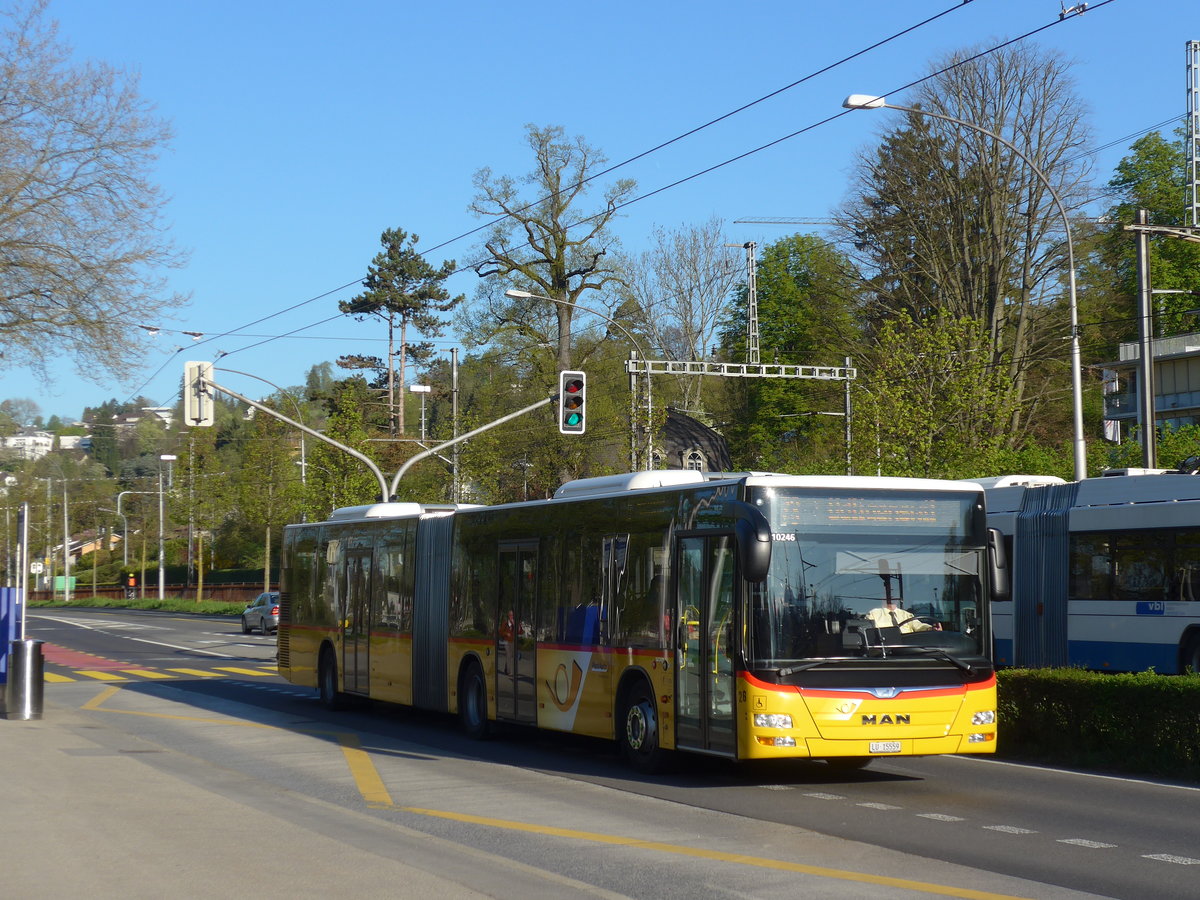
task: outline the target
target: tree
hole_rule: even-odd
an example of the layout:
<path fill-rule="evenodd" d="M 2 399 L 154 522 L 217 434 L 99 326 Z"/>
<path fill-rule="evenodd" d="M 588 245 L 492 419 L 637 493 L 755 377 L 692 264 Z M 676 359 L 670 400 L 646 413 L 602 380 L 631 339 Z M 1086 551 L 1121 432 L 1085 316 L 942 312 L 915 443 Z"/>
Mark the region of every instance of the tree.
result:
<path fill-rule="evenodd" d="M 300 476 L 289 441 L 291 428 L 272 416 L 255 416 L 255 428 L 242 453 L 243 475 L 240 481 L 239 513 L 246 522 L 263 534 L 263 557 L 264 591 L 270 589 L 270 576 L 274 547 L 281 544 L 283 526 L 299 519 L 303 502 Z"/>
<path fill-rule="evenodd" d="M 12 398 L 0 401 L 0 415 L 18 427 L 36 427 L 41 421 L 41 409 L 34 400 L 27 398 Z"/>
<path fill-rule="evenodd" d="M 540 128 L 527 124 L 527 140 L 536 157 L 534 171 L 518 180 L 505 176 L 496 177 L 489 168 L 480 169 L 473 178 L 477 193 L 469 209 L 480 216 L 495 217 L 483 247 L 483 259 L 474 266 L 480 277 L 498 276 L 501 281 L 557 301 L 539 304 L 552 307 L 557 324 L 557 370 L 572 369 L 572 322 L 576 304 L 588 291 L 600 291 L 621 277 L 605 257 L 616 241 L 607 228 L 621 203 L 634 192 L 635 181 L 621 179 L 606 188 L 600 210 L 581 210 L 575 208 L 607 159 L 581 138 L 567 139 L 561 126 Z M 519 184 L 532 185 L 535 195 L 532 199 L 522 195 Z M 490 298 L 486 287 L 481 297 L 485 302 Z M 503 302 L 493 297 L 495 305 Z"/>
<path fill-rule="evenodd" d="M 875 331 L 900 311 L 915 321 L 972 318 L 981 324 L 980 335 L 991 366 L 1006 366 L 1012 399 L 1008 443 L 1015 447 L 1025 440 L 1046 396 L 1065 397 L 1067 360 L 1062 337 L 1070 333 L 1063 314 L 1063 288 L 1066 260 L 1063 223 L 1054 194 L 1070 209 L 1083 202 L 1088 190 L 1087 138 L 1081 103 L 1062 57 L 1024 44 L 978 57 L 970 49 L 934 63 L 934 74 L 906 104 L 969 122 L 1002 136 L 1034 161 L 1046 181 L 1008 147 L 980 131 L 910 112 L 862 167 L 854 193 L 840 215 L 849 225 L 846 237 L 859 253 L 874 296 L 868 313 Z M 1030 377 L 1042 360 L 1054 360 L 1056 370 Z"/>
<path fill-rule="evenodd" d="M 333 508 L 373 502 L 379 493 L 379 484 L 362 462 L 323 442 L 313 441 L 309 446 L 306 489 L 304 508 L 310 520 L 324 520 Z M 328 418 L 323 432 L 338 442 L 369 455 L 372 445 L 367 443 L 369 433 L 363 413 L 370 392 L 364 380 L 357 376 L 338 383 L 327 401 Z"/>
<path fill-rule="evenodd" d="M 977 477 L 995 473 L 998 456 L 1004 448 L 1011 396 L 1005 367 L 993 366 L 986 351 L 986 327 L 975 318 L 928 317 L 919 322 L 902 312 L 881 327 L 869 365 L 870 379 L 857 386 L 853 422 L 855 472 L 887 475 L 954 478 Z"/>
<path fill-rule="evenodd" d="M 1137 210 L 1144 209 L 1150 213 L 1149 223 L 1157 225 L 1183 225 L 1187 183 L 1187 158 L 1185 141 L 1169 142 L 1158 132 L 1152 132 L 1133 142 L 1131 154 L 1121 160 L 1108 187 L 1117 200 L 1104 217 L 1110 224 L 1101 244 L 1102 271 L 1107 277 L 1107 287 L 1116 297 L 1112 311 L 1116 327 L 1105 330 L 1132 337 L 1135 332 L 1137 290 L 1136 239 L 1122 227 L 1134 222 Z M 1150 269 L 1153 288 L 1195 292 L 1200 286 L 1200 244 L 1160 235 L 1149 240 Z M 1163 336 L 1197 331 L 1197 320 L 1191 313 L 1198 305 L 1195 293 L 1161 294 L 1156 300 L 1156 331 Z"/>
<path fill-rule="evenodd" d="M 436 316 L 436 312 L 447 312 L 464 299 L 462 295 L 452 298 L 442 284 L 456 269 L 454 261 L 444 261 L 440 268 L 435 268 L 415 249 L 420 237 L 398 229 L 387 229 L 381 236 L 382 250 L 374 259 L 363 282 L 365 291 L 350 301 L 339 302 L 339 310 L 361 321 L 370 316 L 386 321 L 388 330 L 388 353 L 386 363 L 375 357 L 346 356 L 339 359 L 339 364 L 347 368 L 372 368 L 386 372 L 390 431 L 403 434 L 405 429 L 403 399 L 397 408 L 395 396 L 394 353 L 394 331 L 400 327 L 400 388 L 404 388 L 408 353 L 418 361 L 426 360 L 433 349 L 430 343 L 409 344 L 408 328 L 428 336 L 439 336 L 446 323 Z"/>
<path fill-rule="evenodd" d="M 653 231 L 651 249 L 628 261 L 625 266 L 625 290 L 636 307 L 635 322 L 649 338 L 651 352 L 657 351 L 665 359 L 679 361 L 698 361 L 710 358 L 715 347 L 718 328 L 732 290 L 744 268 L 730 250 L 722 219 L 714 218 L 701 225 L 670 230 L 659 227 Z M 679 405 L 688 410 L 699 410 L 702 376 L 681 376 Z"/>
<path fill-rule="evenodd" d="M 3 13 L 4 30 L 0 34 L 0 242 L 0 369 L 24 365 L 45 378 L 47 358 L 72 357 L 81 376 L 94 380 L 103 373 L 120 377 L 132 371 L 145 358 L 137 322 L 157 319 L 184 299 L 166 292 L 160 270 L 182 260 L 165 236 L 162 214 L 166 199 L 150 179 L 156 157 L 171 132 L 138 94 L 136 77 L 102 64 L 73 62 L 69 47 L 58 41 L 56 25 L 43 19 L 48 0 L 34 0 Z"/>

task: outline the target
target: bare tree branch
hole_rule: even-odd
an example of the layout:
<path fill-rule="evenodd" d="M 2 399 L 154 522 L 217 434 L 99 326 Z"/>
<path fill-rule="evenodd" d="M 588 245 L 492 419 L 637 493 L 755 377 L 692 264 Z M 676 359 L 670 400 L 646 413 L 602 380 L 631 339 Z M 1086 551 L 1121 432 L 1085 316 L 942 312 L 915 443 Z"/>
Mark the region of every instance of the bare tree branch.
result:
<path fill-rule="evenodd" d="M 45 377 L 48 357 L 72 357 L 83 377 L 127 376 L 144 357 L 139 321 L 157 321 L 186 299 L 166 292 L 161 269 L 182 264 L 182 258 L 166 237 L 162 214 L 166 200 L 149 178 L 158 153 L 170 137 L 170 129 L 138 94 L 136 78 L 106 65 L 71 61 L 69 48 L 57 40 L 57 25 L 45 20 L 46 0 L 37 1 L 0 14 L 0 217 L 0 333 L 4 341 L 0 369 L 24 366 Z"/>

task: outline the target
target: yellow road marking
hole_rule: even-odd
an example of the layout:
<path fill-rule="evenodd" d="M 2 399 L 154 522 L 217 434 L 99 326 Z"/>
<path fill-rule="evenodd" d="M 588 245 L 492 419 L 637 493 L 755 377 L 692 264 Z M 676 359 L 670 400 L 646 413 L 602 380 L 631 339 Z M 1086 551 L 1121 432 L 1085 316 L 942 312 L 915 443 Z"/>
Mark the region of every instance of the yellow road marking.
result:
<path fill-rule="evenodd" d="M 183 674 L 191 675 L 199 677 L 223 677 L 216 672 L 205 670 L 200 670 L 188 668 L 172 668 L 167 671 Z"/>
<path fill-rule="evenodd" d="M 96 697 L 84 704 L 82 708 L 86 710 L 91 709 L 99 709 L 102 704 L 120 691 L 119 687 L 113 686 L 101 691 Z"/>
<path fill-rule="evenodd" d="M 109 682 L 118 681 L 122 682 L 130 680 L 126 677 L 114 674 L 110 671 L 94 670 L 76 670 L 76 674 L 84 676 L 100 681 L 107 681 Z"/>
<path fill-rule="evenodd" d="M 105 688 L 82 709 L 158 718 L 250 727 L 336 737 L 361 795 L 372 808 L 393 808 L 407 813 L 496 828 L 648 850 L 658 852 L 850 882 L 886 886 L 966 900 L 1030 900 L 1024 898 L 978 890 L 791 862 L 780 860 L 645 840 L 624 836 L 582 831 L 424 808 L 395 806 L 368 752 L 362 749 L 359 735 L 348 732 L 332 732 L 321 729 L 286 729 L 262 723 L 101 708 L 104 703 L 122 689 L 116 685 Z"/>
<path fill-rule="evenodd" d="M 244 675 L 248 675 L 258 677 L 269 677 L 276 672 L 268 672 L 244 668 L 232 667 L 218 667 L 218 671 Z"/>
<path fill-rule="evenodd" d="M 122 671 L 131 675 L 149 679 L 173 679 L 175 676 L 155 670 L 147 669 L 127 669 Z"/>
<path fill-rule="evenodd" d="M 45 672 L 43 677 L 46 682 L 51 683 L 63 683 L 74 682 L 76 679 L 60 674 L 49 672 Z"/>
<path fill-rule="evenodd" d="M 369 806 L 377 808 L 395 806 L 369 754 L 363 750 L 358 735 L 353 733 L 338 733 L 338 739 L 352 775 L 361 794 Z"/>
<path fill-rule="evenodd" d="M 504 829 L 630 847 L 760 868 L 798 873 L 839 880 L 888 886 L 970 900 L 1029 900 L 1008 895 L 885 876 L 876 875 L 726 852 L 638 839 L 625 836 L 611 835 L 538 825 L 459 813 L 400 806 L 400 811 L 455 821 Z"/>

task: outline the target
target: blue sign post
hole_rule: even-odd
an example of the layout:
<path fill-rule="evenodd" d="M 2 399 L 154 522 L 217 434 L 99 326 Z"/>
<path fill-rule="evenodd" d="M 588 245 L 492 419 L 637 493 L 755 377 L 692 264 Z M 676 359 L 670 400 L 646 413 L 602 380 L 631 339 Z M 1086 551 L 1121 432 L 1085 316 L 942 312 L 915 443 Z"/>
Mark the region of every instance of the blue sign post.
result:
<path fill-rule="evenodd" d="M 9 666 L 9 653 L 12 642 L 20 638 L 20 593 L 18 588 L 6 587 L 0 587 L 0 683 L 7 683 Z"/>

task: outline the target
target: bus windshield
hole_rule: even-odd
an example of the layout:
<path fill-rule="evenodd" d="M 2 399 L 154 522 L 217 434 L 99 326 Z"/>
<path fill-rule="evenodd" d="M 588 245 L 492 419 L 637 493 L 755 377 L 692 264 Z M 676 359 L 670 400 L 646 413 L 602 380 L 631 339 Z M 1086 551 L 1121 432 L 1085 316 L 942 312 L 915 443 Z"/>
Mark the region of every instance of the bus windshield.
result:
<path fill-rule="evenodd" d="M 978 494 L 881 492 L 876 496 L 840 496 L 797 489 L 777 489 L 756 499 L 767 515 L 773 531 L 772 562 L 767 580 L 751 589 L 748 632 L 751 663 L 756 669 L 783 669 L 811 660 L 859 658 L 887 659 L 929 656 L 977 659 L 986 655 L 985 634 L 983 520 Z"/>

